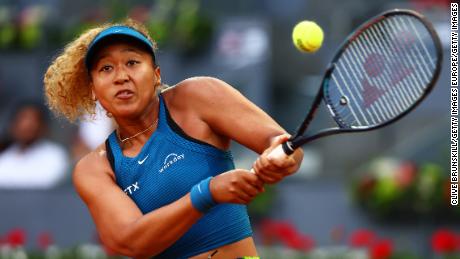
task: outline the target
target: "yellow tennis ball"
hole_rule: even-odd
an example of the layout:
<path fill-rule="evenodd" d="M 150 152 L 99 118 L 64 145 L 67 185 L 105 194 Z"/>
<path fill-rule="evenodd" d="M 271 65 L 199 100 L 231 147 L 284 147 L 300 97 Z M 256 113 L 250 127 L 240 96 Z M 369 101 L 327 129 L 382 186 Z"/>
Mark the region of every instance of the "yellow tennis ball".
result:
<path fill-rule="evenodd" d="M 324 37 L 322 29 L 313 21 L 302 21 L 297 24 L 294 28 L 292 34 L 293 42 L 297 49 L 303 52 L 315 52 L 321 47 Z"/>

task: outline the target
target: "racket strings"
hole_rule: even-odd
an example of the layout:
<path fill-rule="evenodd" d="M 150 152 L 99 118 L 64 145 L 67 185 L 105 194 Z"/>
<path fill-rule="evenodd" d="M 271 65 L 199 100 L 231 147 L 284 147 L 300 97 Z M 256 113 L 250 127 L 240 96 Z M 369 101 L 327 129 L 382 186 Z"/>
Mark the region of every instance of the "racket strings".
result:
<path fill-rule="evenodd" d="M 359 71 L 361 75 L 361 83 L 358 82 L 357 84 L 360 88 L 360 93 L 363 93 L 364 107 L 368 107 L 375 103 L 376 104 L 376 108 L 380 113 L 384 119 L 393 116 L 394 112 L 391 106 L 386 106 L 388 105 L 388 101 L 384 95 L 380 99 L 381 92 L 376 79 L 368 75 L 368 72 L 366 72 L 366 66 L 360 66 L 360 61 L 366 63 L 366 58 L 365 58 L 367 54 L 365 49 L 356 41 L 357 48 L 350 48 L 350 50 L 353 55 L 358 62 L 356 62 L 356 66 L 360 67 Z M 378 79 L 380 80 L 380 76 Z M 362 106 L 357 107 L 363 107 Z"/>
<path fill-rule="evenodd" d="M 426 72 L 424 73 L 417 73 L 413 74 L 408 77 L 411 81 L 413 85 L 408 89 L 411 89 L 416 93 L 418 89 L 414 86 L 426 84 L 430 80 L 425 73 L 429 71 L 424 71 L 424 69 L 420 64 L 425 62 L 419 62 L 418 55 L 414 53 L 414 49 L 418 47 L 415 44 L 411 46 L 407 43 L 405 37 L 400 37 L 404 40 L 403 44 L 396 45 L 394 40 L 397 40 L 398 35 L 395 33 L 391 33 L 398 29 L 393 26 L 390 20 L 388 27 L 382 26 L 381 30 L 388 31 L 389 35 L 394 38 L 387 43 L 392 53 L 398 53 L 399 57 L 401 58 L 400 62 L 402 63 L 405 68 L 410 67 L 418 69 L 421 71 Z"/>
<path fill-rule="evenodd" d="M 398 49 L 394 44 L 397 35 L 393 35 L 388 32 L 386 28 L 381 27 L 377 26 L 380 30 L 386 32 L 390 36 L 394 38 L 390 41 L 386 41 L 384 40 L 381 42 L 384 53 L 392 58 L 398 62 L 404 67 L 415 67 L 415 65 L 412 61 L 412 59 L 405 54 L 412 50 Z M 404 95 L 406 101 L 406 107 L 413 103 L 422 93 L 422 91 L 418 91 L 421 89 L 414 86 L 419 85 L 423 85 L 425 84 L 418 74 L 416 73 L 408 75 L 406 80 L 401 80 L 404 87 L 402 88 L 395 88 L 397 89 L 401 89 Z M 400 68 L 393 71 L 393 79 L 395 76 L 400 78 L 405 76 Z M 406 56 L 401 57 L 393 53 L 402 53 Z M 371 30 L 371 33 L 376 33 Z"/>
<path fill-rule="evenodd" d="M 353 69 L 356 65 L 352 64 L 354 59 L 349 58 L 348 53 L 343 56 L 343 59 L 339 61 L 340 64 L 344 66 L 344 68 L 338 66 L 338 72 L 343 81 L 346 82 L 345 76 L 343 75 L 344 73 L 348 79 L 353 80 L 350 85 L 356 85 L 360 86 L 361 72 Z M 380 102 L 375 106 L 371 106 L 371 109 L 366 111 L 368 112 L 367 116 L 373 123 L 377 123 L 381 118 L 382 114 L 378 113 L 376 109 L 380 107 Z M 358 89 L 351 87 L 347 85 L 347 89 L 355 89 L 355 93 L 359 98 L 362 103 L 363 99 L 360 93 L 363 89 Z M 340 107 L 341 112 L 346 112 L 347 106 L 342 106 L 344 107 Z M 365 122 L 368 123 L 365 116 L 364 118 Z M 357 118 L 359 125 L 362 125 Z M 341 62 L 343 60 L 346 65 Z M 335 83 L 339 86 L 338 82 Z M 342 75 L 342 70 L 344 71 Z"/>
<path fill-rule="evenodd" d="M 362 53 L 354 48 L 349 48 L 349 51 L 344 52 L 344 59 L 347 63 L 348 67 L 354 75 L 354 85 L 356 85 L 361 89 L 355 88 L 355 89 L 356 95 L 361 97 L 361 101 L 364 102 L 362 95 L 359 93 L 364 92 L 362 78 L 366 78 L 364 84 L 369 84 L 370 81 L 375 85 L 375 81 L 365 76 L 366 72 L 364 71 L 364 67 L 359 65 L 355 60 L 359 60 L 360 62 L 364 62 Z M 371 107 L 372 112 L 368 110 L 368 116 L 374 123 L 378 123 L 374 117 L 375 114 L 379 117 L 387 118 L 391 116 L 387 111 L 388 107 L 382 108 L 382 102 L 378 101 L 376 91 L 371 91 L 371 93 L 366 95 L 368 100 L 377 100 L 376 105 Z M 358 118 L 355 118 L 359 127 L 364 124 L 360 123 Z M 355 107 L 363 114 L 359 106 Z M 365 125 L 369 125 L 367 119 Z M 369 85 L 366 87 L 374 87 Z M 378 113 L 374 108 L 378 109 Z M 355 70 L 354 68 L 361 68 Z M 342 110 L 346 108 L 343 106 Z M 354 57 L 348 57 L 352 55 Z M 357 74 L 359 74 L 359 78 L 358 78 Z"/>
<path fill-rule="evenodd" d="M 403 69 L 393 69 L 391 74 L 387 75 L 387 78 L 392 81 L 396 79 L 406 77 L 404 73 L 404 68 L 415 67 L 415 64 L 413 63 L 411 58 L 407 56 L 407 51 L 411 52 L 411 49 L 407 50 L 403 48 L 398 49 L 398 46 L 395 46 L 394 42 L 395 42 L 397 35 L 393 35 L 383 27 L 381 29 L 378 24 L 376 27 L 382 31 L 388 33 L 389 36 L 394 38 L 390 41 L 382 40 L 381 44 L 383 52 L 388 58 L 400 63 Z M 421 89 L 414 86 L 419 85 L 423 85 L 424 83 L 412 73 L 407 76 L 407 80 L 400 80 L 400 81 L 404 87 L 393 87 L 401 92 L 405 102 L 405 107 L 403 107 L 404 110 L 412 104 L 415 100 L 419 98 L 423 91 L 418 91 Z M 395 53 L 400 53 L 396 56 Z M 372 30 L 370 31 L 375 34 Z"/>
<path fill-rule="evenodd" d="M 421 66 L 421 70 L 419 71 L 423 71 L 427 74 L 421 73 L 421 76 L 424 76 L 427 81 L 429 81 L 434 70 L 435 66 L 432 59 L 430 54 L 428 51 L 426 46 L 420 36 L 419 30 L 416 28 L 409 17 L 406 21 L 399 19 L 400 21 L 399 23 L 395 21 L 389 20 L 389 25 L 394 26 L 394 30 L 399 30 L 400 32 L 409 31 L 415 32 L 415 36 L 419 39 L 412 42 L 408 42 L 409 39 L 406 37 L 402 37 L 406 44 L 406 46 L 415 46 L 412 48 L 410 48 L 410 53 L 412 53 L 412 57 L 416 59 L 420 59 L 417 64 Z M 406 24 L 410 24 L 413 28 L 408 28 Z M 419 43 L 423 50 L 424 51 L 420 50 Z M 427 66 L 431 64 L 431 68 Z M 395 18 L 395 20 L 399 18 Z"/>
<path fill-rule="evenodd" d="M 405 86 L 405 88 L 396 88 L 399 100 L 405 104 L 403 105 L 409 106 L 414 101 L 409 98 L 416 98 L 417 95 L 414 91 L 410 84 L 405 80 L 401 81 Z M 400 58 L 394 55 L 393 56 L 394 50 L 390 47 L 389 43 L 385 42 L 375 41 L 376 47 L 380 48 L 380 49 L 387 59 L 399 60 L 400 63 L 405 61 L 398 59 Z M 384 78 L 386 85 L 390 85 L 393 78 L 398 77 L 404 77 L 400 69 L 397 69 L 391 72 L 394 74 L 392 74 L 387 70 L 384 71 L 385 76 Z M 374 36 L 368 36 L 367 33 L 363 33 L 365 38 L 374 39 L 376 34 L 373 27 L 368 32 Z"/>
<path fill-rule="evenodd" d="M 396 74 L 396 81 L 402 82 L 405 90 L 408 90 L 412 97 L 418 99 L 424 92 L 425 88 L 431 80 L 435 67 L 434 65 L 430 70 L 427 66 L 427 60 L 424 58 L 426 54 L 429 61 L 432 62 L 430 55 L 427 51 L 425 55 L 420 52 L 419 43 L 426 49 L 425 44 L 420 39 L 420 42 L 415 41 L 409 42 L 407 37 L 403 34 L 410 32 L 415 32 L 418 34 L 419 29 L 410 30 L 408 27 L 404 28 L 408 23 L 412 23 L 409 16 L 405 20 L 401 20 L 401 17 L 395 17 L 394 19 L 388 19 L 388 24 L 377 24 L 377 28 L 387 33 L 392 39 L 382 40 L 394 50 L 390 54 L 396 53 L 398 55 L 393 55 L 396 60 L 402 63 L 401 69 L 394 70 L 393 78 Z M 400 38 L 404 42 L 400 44 L 395 44 Z M 406 34 L 412 37 L 415 36 L 412 34 Z M 399 19 L 399 24 L 395 21 Z M 427 34 L 429 41 L 431 39 Z M 406 80 L 399 80 L 401 79 L 408 79 Z M 415 101 L 413 98 L 411 101 Z"/>
<path fill-rule="evenodd" d="M 360 60 L 361 55 L 357 54 L 354 50 L 350 48 L 350 51 L 344 52 L 343 59 L 347 65 L 347 67 L 339 60 L 337 68 L 339 74 L 342 78 L 343 82 L 345 82 L 347 89 L 351 96 L 356 100 L 354 96 L 358 96 L 361 102 L 364 102 L 363 95 L 361 94 L 364 90 L 361 82 L 365 76 L 364 75 L 365 73 L 363 67 L 357 64 L 356 60 Z M 371 106 L 371 109 L 363 109 L 358 105 L 360 102 L 354 101 L 349 108 L 354 114 L 353 110 L 356 109 L 362 114 L 367 111 L 366 117 L 363 114 L 364 124 L 360 122 L 359 118 L 355 117 L 355 121 L 351 123 L 358 122 L 358 126 L 366 125 L 370 125 L 368 118 L 374 123 L 378 123 L 382 116 L 384 118 L 390 116 L 382 106 L 380 101 L 376 102 L 376 106 Z M 350 84 L 359 87 L 349 87 L 346 80 L 342 74 L 341 70 L 344 70 L 348 77 L 351 78 L 348 72 L 349 69 L 353 75 L 353 80 L 355 81 Z M 344 106 L 340 107 L 340 112 L 346 111 L 349 107 Z M 368 94 L 368 99 L 373 99 L 376 94 Z M 339 85 L 339 84 L 336 80 L 336 84 Z M 348 118 L 350 116 L 345 116 Z"/>
<path fill-rule="evenodd" d="M 391 116 L 395 116 L 407 108 L 411 104 L 404 96 L 408 94 L 405 90 L 398 87 L 395 87 L 396 91 L 387 91 L 392 96 L 383 95 L 381 101 L 390 106 Z M 392 84 L 391 79 L 392 76 L 389 70 L 384 68 L 381 72 L 382 76 L 374 77 L 370 79 L 371 83 L 380 89 L 385 89 L 385 87 Z M 362 36 L 371 43 L 366 46 L 359 41 L 358 44 L 362 44 L 361 48 L 365 49 L 369 52 L 377 53 L 379 50 L 377 49 L 378 43 L 374 41 L 375 38 L 367 36 L 365 31 Z M 383 48 L 380 48 L 380 52 L 382 49 L 386 60 L 392 60 L 385 52 Z M 372 98 L 378 99 L 378 95 Z M 396 102 L 391 102 L 394 100 Z"/>
<path fill-rule="evenodd" d="M 382 20 L 368 27 L 359 34 L 347 47 L 336 62 L 326 94 L 326 98 L 341 126 L 350 127 L 367 127 L 382 124 L 398 116 L 408 110 L 422 97 L 433 78 L 437 60 L 436 49 L 434 42 L 425 26 L 417 19 L 408 15 L 396 15 Z"/>
<path fill-rule="evenodd" d="M 414 18 L 410 17 L 407 17 L 406 20 L 403 20 L 402 17 L 396 17 L 400 22 L 401 23 L 396 23 L 397 27 L 399 25 L 403 26 L 405 30 L 412 30 L 415 34 L 417 38 L 416 44 L 417 43 L 419 43 L 423 50 L 424 54 L 421 54 L 421 52 L 418 47 L 416 49 L 421 57 L 426 57 L 426 59 L 430 62 L 424 62 L 421 64 L 426 65 L 430 64 L 431 68 L 431 69 L 427 68 L 427 72 L 432 72 L 434 68 L 435 70 L 436 64 L 434 63 L 436 63 L 431 57 L 431 55 L 427 48 L 427 47 L 422 38 L 428 38 L 430 37 L 427 31 L 418 29 L 414 24 Z M 426 35 L 421 35 L 419 34 L 423 33 Z M 419 26 L 417 27 L 420 27 L 420 23 Z M 418 44 L 415 45 L 418 46 Z"/>
<path fill-rule="evenodd" d="M 391 94 L 391 97 L 386 94 L 378 93 L 382 91 L 372 91 L 373 95 L 368 96 L 368 99 L 374 100 L 375 99 L 380 102 L 383 107 L 383 111 L 388 111 L 385 118 L 389 119 L 395 116 L 407 108 L 408 107 L 407 103 L 404 108 L 399 104 L 404 102 L 400 91 L 386 91 L 386 93 Z M 392 75 L 388 74 L 390 69 L 383 67 L 379 73 L 379 76 L 372 77 L 367 75 L 369 73 L 363 73 L 367 80 L 365 83 L 373 85 L 371 86 L 367 85 L 367 87 L 375 87 L 373 88 L 384 90 L 386 86 L 392 85 L 391 80 Z M 363 35 L 369 44 L 363 43 L 361 42 L 362 38 L 357 39 L 357 44 L 359 47 L 357 51 L 361 50 L 362 54 L 360 53 L 361 60 L 363 60 L 363 55 L 368 55 L 371 53 L 377 53 L 381 54 L 384 49 L 377 50 L 376 47 L 378 43 L 374 41 L 375 37 L 370 37 L 363 32 Z M 385 66 L 389 66 L 386 63 L 391 60 L 388 54 L 383 52 L 385 55 L 384 56 L 387 62 L 381 65 Z M 400 90 L 401 89 L 396 87 L 392 89 Z M 403 93 L 404 96 L 408 93 Z M 372 31 L 372 28 L 368 29 Z M 381 95 L 380 99 L 378 95 Z"/>

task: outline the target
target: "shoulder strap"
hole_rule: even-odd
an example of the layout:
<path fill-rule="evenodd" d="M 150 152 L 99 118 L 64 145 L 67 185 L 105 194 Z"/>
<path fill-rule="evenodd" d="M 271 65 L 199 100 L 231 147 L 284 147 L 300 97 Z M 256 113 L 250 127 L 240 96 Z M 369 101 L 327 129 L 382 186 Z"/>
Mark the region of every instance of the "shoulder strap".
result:
<path fill-rule="evenodd" d="M 209 146 L 214 148 L 215 147 L 210 144 L 205 142 L 198 139 L 192 137 L 185 133 L 181 127 L 175 122 L 170 113 L 165 101 L 164 100 L 162 95 L 160 95 L 160 107 L 161 105 L 160 113 L 163 118 L 164 115 L 164 118 L 168 127 L 176 134 L 192 142 L 194 142 L 202 145 Z"/>

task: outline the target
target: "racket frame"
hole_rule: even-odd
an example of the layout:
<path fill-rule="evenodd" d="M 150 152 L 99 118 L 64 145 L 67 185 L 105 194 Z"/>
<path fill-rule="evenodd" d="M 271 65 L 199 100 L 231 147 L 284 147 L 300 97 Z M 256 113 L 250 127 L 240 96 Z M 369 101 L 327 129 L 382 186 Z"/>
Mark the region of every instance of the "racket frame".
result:
<path fill-rule="evenodd" d="M 349 35 L 342 44 L 332 60 L 329 64 L 322 80 L 321 86 L 315 98 L 307 115 L 304 120 L 297 129 L 296 134 L 291 137 L 288 141 L 282 144 L 282 148 L 285 154 L 289 155 L 293 153 L 295 149 L 314 140 L 327 136 L 344 133 L 371 131 L 377 129 L 384 127 L 397 121 L 406 115 L 421 103 L 434 87 L 439 77 L 443 57 L 442 52 L 442 46 L 439 38 L 432 24 L 428 21 L 426 17 L 412 10 L 400 9 L 393 9 L 375 16 L 360 26 Z M 420 98 L 416 101 L 408 108 L 397 116 L 383 123 L 373 126 L 350 127 L 342 122 L 332 107 L 329 103 L 327 92 L 331 75 L 334 70 L 336 62 L 351 43 L 366 29 L 376 23 L 382 20 L 395 15 L 408 15 L 417 18 L 425 27 L 433 40 L 435 46 L 437 58 L 436 67 L 432 79 L 427 86 Z M 323 100 L 339 127 L 332 127 L 321 130 L 310 136 L 303 136 L 318 110 L 319 106 Z"/>

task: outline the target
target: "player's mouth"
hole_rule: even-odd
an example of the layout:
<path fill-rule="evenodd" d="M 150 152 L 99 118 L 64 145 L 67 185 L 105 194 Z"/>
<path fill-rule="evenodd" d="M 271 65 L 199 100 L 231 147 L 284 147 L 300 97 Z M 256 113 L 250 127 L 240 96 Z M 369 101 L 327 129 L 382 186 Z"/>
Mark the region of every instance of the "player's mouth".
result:
<path fill-rule="evenodd" d="M 123 100 L 131 98 L 134 94 L 134 92 L 124 89 L 126 90 L 121 90 L 116 93 L 115 97 L 119 99 L 125 99 Z"/>

